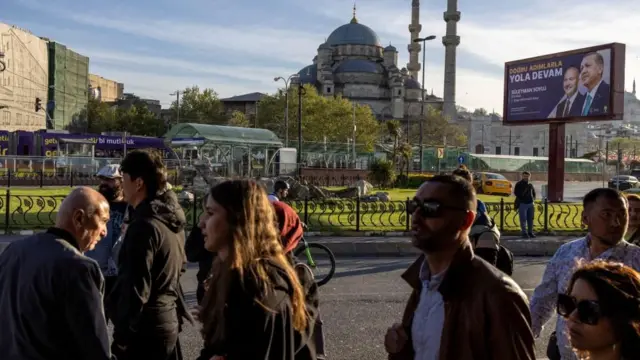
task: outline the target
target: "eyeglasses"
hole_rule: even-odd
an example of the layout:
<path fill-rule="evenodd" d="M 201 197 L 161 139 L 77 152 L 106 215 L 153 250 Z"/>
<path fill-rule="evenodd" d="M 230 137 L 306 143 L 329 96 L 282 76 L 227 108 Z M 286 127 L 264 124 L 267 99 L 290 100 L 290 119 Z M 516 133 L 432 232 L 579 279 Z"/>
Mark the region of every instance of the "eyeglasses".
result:
<path fill-rule="evenodd" d="M 434 218 L 442 216 L 442 210 L 446 209 L 458 211 L 465 211 L 463 212 L 469 211 L 466 209 L 445 205 L 436 200 L 428 199 L 423 200 L 416 198 L 409 201 L 407 205 L 407 209 L 408 213 L 413 214 L 416 210 L 420 210 L 420 215 L 425 218 Z"/>
<path fill-rule="evenodd" d="M 564 294 L 559 294 L 557 301 L 557 313 L 563 317 L 567 318 L 576 310 L 580 322 L 589 325 L 596 325 L 601 317 L 603 316 L 601 308 L 598 301 L 590 300 L 584 300 L 578 301 L 572 296 Z"/>

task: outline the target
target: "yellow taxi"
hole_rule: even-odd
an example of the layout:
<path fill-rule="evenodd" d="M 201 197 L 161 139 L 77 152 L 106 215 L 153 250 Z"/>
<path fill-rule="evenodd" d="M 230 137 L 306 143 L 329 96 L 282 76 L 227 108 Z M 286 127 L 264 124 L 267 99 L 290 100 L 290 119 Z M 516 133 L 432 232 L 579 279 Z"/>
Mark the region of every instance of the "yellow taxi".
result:
<path fill-rule="evenodd" d="M 473 174 L 473 183 L 477 193 L 482 194 L 495 195 L 510 196 L 513 191 L 513 185 L 507 178 L 500 174 L 485 172 L 478 172 Z"/>

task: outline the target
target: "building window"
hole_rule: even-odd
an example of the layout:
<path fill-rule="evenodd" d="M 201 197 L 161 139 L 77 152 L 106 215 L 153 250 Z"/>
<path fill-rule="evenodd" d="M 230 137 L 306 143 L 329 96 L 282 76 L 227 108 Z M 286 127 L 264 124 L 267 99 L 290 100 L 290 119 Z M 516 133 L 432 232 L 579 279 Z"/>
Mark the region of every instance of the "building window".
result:
<path fill-rule="evenodd" d="M 518 147 L 514 147 L 514 154 L 515 156 L 519 156 L 520 154 L 520 148 Z"/>
<path fill-rule="evenodd" d="M 496 146 L 495 149 L 495 154 L 497 155 L 501 155 L 501 148 L 500 146 Z"/>
<path fill-rule="evenodd" d="M 326 93 L 331 93 L 331 88 L 329 87 L 327 87 L 326 91 L 328 92 Z"/>
<path fill-rule="evenodd" d="M 401 96 L 402 94 L 402 90 L 400 90 L 402 89 L 398 90 L 398 96 Z"/>
<path fill-rule="evenodd" d="M 539 152 L 537 147 L 534 147 L 533 150 L 533 156 L 537 156 L 535 157 L 539 156 Z"/>

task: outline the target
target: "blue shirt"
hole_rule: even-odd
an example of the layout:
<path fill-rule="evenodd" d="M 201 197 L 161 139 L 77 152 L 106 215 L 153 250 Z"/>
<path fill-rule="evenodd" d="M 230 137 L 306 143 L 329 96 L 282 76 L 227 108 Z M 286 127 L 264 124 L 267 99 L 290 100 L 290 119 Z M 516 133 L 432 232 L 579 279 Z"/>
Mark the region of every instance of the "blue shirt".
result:
<path fill-rule="evenodd" d="M 486 205 L 480 200 L 477 200 L 477 210 L 476 219 L 480 214 L 484 213 L 488 212 L 487 211 Z"/>

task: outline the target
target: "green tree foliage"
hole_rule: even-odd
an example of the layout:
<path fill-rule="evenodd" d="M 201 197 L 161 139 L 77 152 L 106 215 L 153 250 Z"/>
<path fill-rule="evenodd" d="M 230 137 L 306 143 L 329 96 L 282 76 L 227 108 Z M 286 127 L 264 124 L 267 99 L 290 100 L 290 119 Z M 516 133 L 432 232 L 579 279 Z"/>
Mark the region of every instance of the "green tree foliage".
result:
<path fill-rule="evenodd" d="M 459 147 L 466 146 L 468 139 L 466 133 L 466 129 L 460 125 L 451 123 L 447 121 L 440 110 L 435 109 L 429 106 L 426 110 L 424 118 L 423 143 L 424 147 L 430 147 L 443 146 L 446 139 L 446 146 L 454 146 Z M 412 144 L 419 144 L 419 118 L 412 122 L 410 134 Z"/>
<path fill-rule="evenodd" d="M 368 179 L 372 182 L 373 185 L 379 188 L 390 188 L 394 184 L 396 176 L 395 171 L 395 166 L 393 162 L 389 160 L 381 159 L 375 159 L 371 165 L 370 171 L 368 175 Z"/>
<path fill-rule="evenodd" d="M 230 118 L 227 123 L 227 125 L 231 126 L 242 127 L 249 127 L 249 121 L 244 113 L 236 110 L 232 114 Z"/>
<path fill-rule="evenodd" d="M 129 108 L 117 108 L 92 98 L 90 98 L 88 102 L 87 108 L 77 115 L 70 124 L 67 125 L 66 129 L 73 133 L 99 133 L 112 131 L 115 132 L 128 132 L 135 135 L 152 136 L 162 136 L 165 131 L 165 126 L 154 114 L 150 112 L 144 103 L 135 104 Z"/>
<path fill-rule="evenodd" d="M 197 85 L 183 90 L 180 94 L 179 111 L 179 121 L 183 123 L 187 122 L 192 123 L 201 123 L 208 124 L 225 125 L 227 121 L 224 111 L 223 105 L 220 101 L 216 92 L 212 89 L 207 89 L 201 90 Z M 177 115 L 178 101 L 173 101 L 171 108 L 174 112 L 174 123 L 177 119 Z"/>
<path fill-rule="evenodd" d="M 343 97 L 322 97 L 313 86 L 304 86 L 302 98 L 302 133 L 304 142 L 334 142 L 347 143 L 353 136 L 354 104 Z M 281 91 L 274 95 L 265 97 L 260 101 L 257 122 L 257 127 L 269 129 L 275 133 L 283 140 L 285 139 L 285 93 Z M 356 144 L 365 145 L 367 151 L 372 151 L 380 132 L 380 126 L 369 107 L 355 104 Z M 296 140 L 298 132 L 298 89 L 295 85 L 289 91 L 288 101 L 289 105 L 289 121 L 288 132 L 290 140 Z"/>

